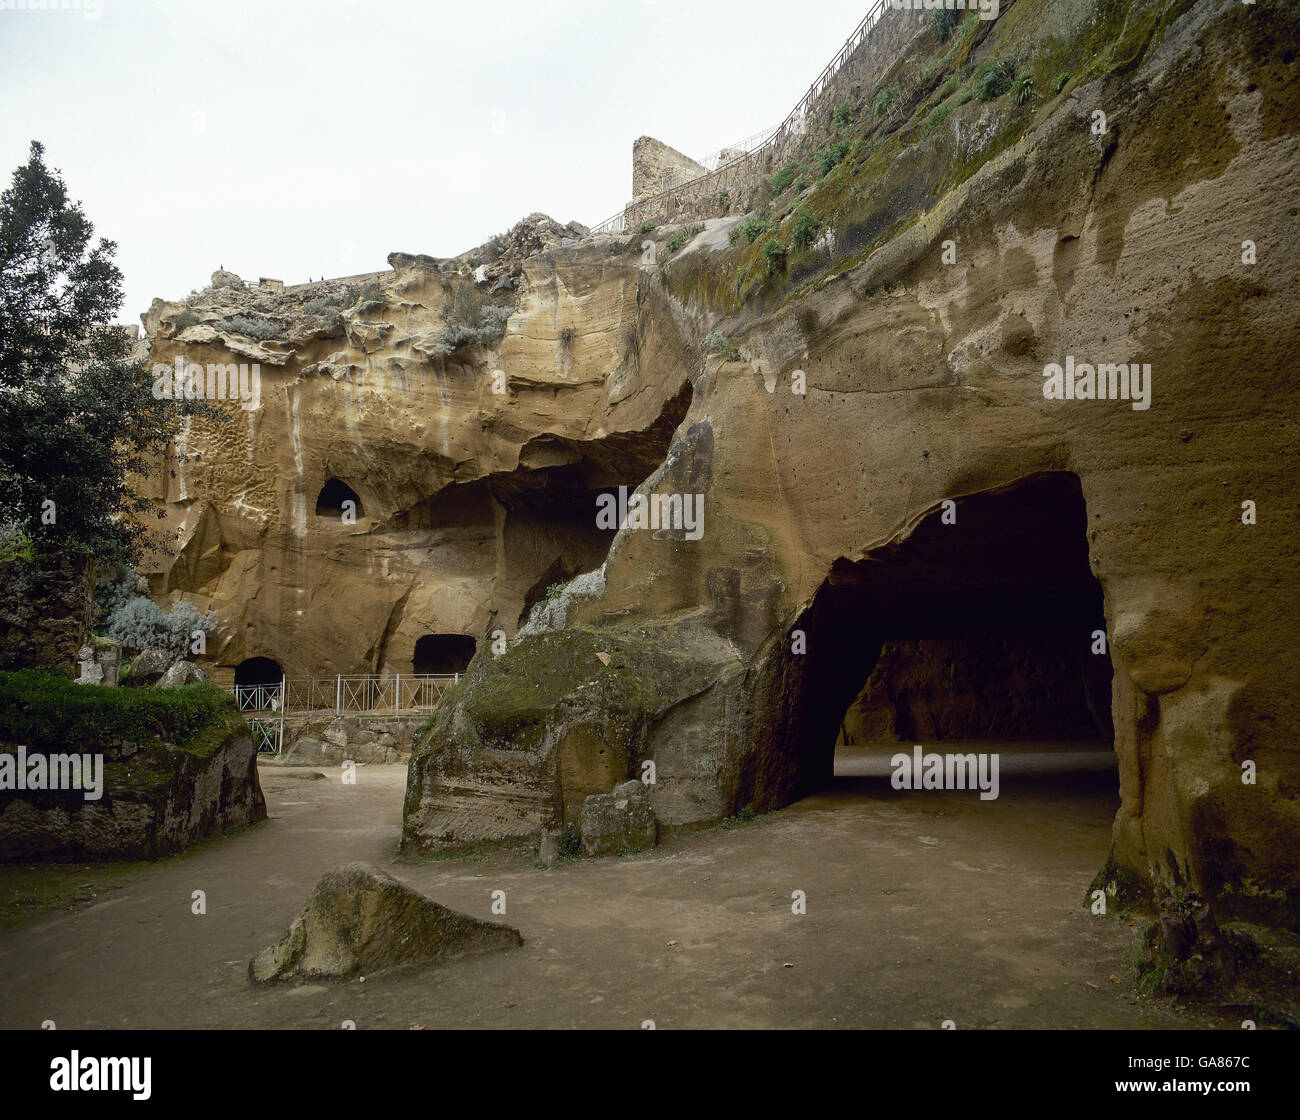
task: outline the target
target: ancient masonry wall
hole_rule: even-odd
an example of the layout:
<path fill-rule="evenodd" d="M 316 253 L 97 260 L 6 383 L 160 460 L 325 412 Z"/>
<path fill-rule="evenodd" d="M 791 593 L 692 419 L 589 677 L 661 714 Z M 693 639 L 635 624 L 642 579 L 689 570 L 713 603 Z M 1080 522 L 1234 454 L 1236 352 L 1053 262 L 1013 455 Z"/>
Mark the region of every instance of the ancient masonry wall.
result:
<path fill-rule="evenodd" d="M 880 18 L 862 42 L 816 96 L 802 118 L 784 124 L 766 144 L 749 155 L 666 192 L 630 202 L 624 212 L 624 229 L 633 229 L 650 220 L 661 222 L 716 216 L 724 211 L 719 200 L 725 190 L 733 201 L 750 190 L 786 162 L 823 144 L 832 135 L 834 107 L 844 101 L 855 102 L 868 97 L 925 27 L 930 13 L 924 10 L 895 10 L 887 4 Z"/>

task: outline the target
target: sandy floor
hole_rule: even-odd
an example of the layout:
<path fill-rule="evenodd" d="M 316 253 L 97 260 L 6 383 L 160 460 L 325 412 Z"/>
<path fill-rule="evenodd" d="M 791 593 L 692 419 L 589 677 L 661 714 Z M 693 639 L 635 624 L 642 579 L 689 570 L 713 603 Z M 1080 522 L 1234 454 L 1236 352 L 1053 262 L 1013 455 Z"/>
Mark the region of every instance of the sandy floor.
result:
<path fill-rule="evenodd" d="M 337 1027 L 347 1018 L 361 1027 L 640 1027 L 830 1027 L 937 1028 L 948 1018 L 960 1028 L 1185 1027 L 1193 1024 L 1166 1004 L 1134 998 L 1129 957 L 1139 927 L 1116 915 L 1094 918 L 1080 906 L 1086 886 L 1107 855 L 1116 781 L 1105 756 L 1083 757 L 1068 776 L 1051 772 L 1060 755 L 1030 747 L 1003 758 L 1001 798 L 983 803 L 972 793 L 895 793 L 867 750 L 842 751 L 841 776 L 829 791 L 752 823 L 676 837 L 649 854 L 536 869 L 531 854 L 498 851 L 483 858 L 400 864 L 393 860 L 406 768 L 362 767 L 357 786 L 342 786 L 337 770 L 262 769 L 271 820 L 184 857 L 128 871 L 92 904 L 28 920 L 0 935 L 0 1025 L 78 1027 Z M 507 920 L 525 935 L 522 949 L 343 984 L 253 990 L 245 978 L 249 958 L 279 937 L 322 871 L 350 859 L 372 861 L 445 905 L 489 918 L 492 890 L 507 892 Z M 191 914 L 191 893 L 206 891 L 207 915 Z M 790 913 L 794 890 L 806 892 L 807 915 Z"/>

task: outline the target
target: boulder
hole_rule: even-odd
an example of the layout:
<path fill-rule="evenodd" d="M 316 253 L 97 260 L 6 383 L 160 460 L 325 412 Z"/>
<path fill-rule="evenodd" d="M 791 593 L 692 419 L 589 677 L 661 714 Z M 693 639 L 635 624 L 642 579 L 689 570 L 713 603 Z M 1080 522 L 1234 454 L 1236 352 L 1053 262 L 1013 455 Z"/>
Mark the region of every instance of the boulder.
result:
<path fill-rule="evenodd" d="M 313 889 L 302 912 L 292 922 L 283 938 L 250 961 L 249 978 L 255 983 L 336 979 L 375 975 L 394 968 L 520 946 L 523 937 L 512 927 L 477 919 L 443 907 L 406 886 L 372 865 L 351 862 L 327 872 Z"/>
<path fill-rule="evenodd" d="M 134 685 L 154 684 L 164 675 L 173 662 L 173 657 L 163 650 L 143 650 L 129 665 L 122 677 L 123 683 Z"/>
<path fill-rule="evenodd" d="M 584 854 L 592 857 L 654 847 L 657 839 L 656 819 L 646 788 L 640 781 L 632 780 L 616 786 L 611 793 L 591 795 L 584 802 L 581 815 L 581 841 Z"/>
<path fill-rule="evenodd" d="M 163 688 L 170 688 L 192 683 L 202 683 L 206 681 L 206 676 L 199 667 L 190 662 L 182 660 L 177 662 L 168 669 L 159 680 L 156 687 Z"/>

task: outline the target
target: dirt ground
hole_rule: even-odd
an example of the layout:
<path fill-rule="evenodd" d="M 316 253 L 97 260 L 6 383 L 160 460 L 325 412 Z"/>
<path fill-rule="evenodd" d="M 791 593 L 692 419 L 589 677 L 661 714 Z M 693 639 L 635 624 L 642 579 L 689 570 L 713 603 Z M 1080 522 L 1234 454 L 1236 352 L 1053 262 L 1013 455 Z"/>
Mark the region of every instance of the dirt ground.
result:
<path fill-rule="evenodd" d="M 1106 859 L 1116 798 L 1112 755 L 1077 757 L 1023 749 L 1003 757 L 1001 797 L 989 802 L 965 792 L 894 792 L 879 758 L 859 749 L 840 752 L 837 782 L 823 793 L 748 823 L 674 836 L 650 853 L 537 868 L 534 854 L 518 850 L 418 863 L 394 860 L 406 767 L 360 767 L 356 786 L 343 786 L 338 769 L 261 768 L 269 821 L 158 865 L 111 868 L 11 869 L 9 879 L 87 884 L 71 908 L 19 920 L 0 933 L 0 1027 L 34 1028 L 51 1019 L 60 1028 L 337 1028 L 350 1019 L 360 1028 L 632 1028 L 779 1027 L 956 1028 L 1181 1028 L 1213 1025 L 1134 994 L 1131 956 L 1142 921 L 1115 914 L 1096 918 L 1080 905 L 1091 878 Z M 448 907 L 491 919 L 491 891 L 506 891 L 507 920 L 525 936 L 521 949 L 345 983 L 254 989 L 246 979 L 249 958 L 279 938 L 324 870 L 350 860 L 370 861 Z M 207 914 L 190 912 L 195 890 L 206 892 Z M 795 890 L 806 892 L 806 915 L 791 913 Z"/>

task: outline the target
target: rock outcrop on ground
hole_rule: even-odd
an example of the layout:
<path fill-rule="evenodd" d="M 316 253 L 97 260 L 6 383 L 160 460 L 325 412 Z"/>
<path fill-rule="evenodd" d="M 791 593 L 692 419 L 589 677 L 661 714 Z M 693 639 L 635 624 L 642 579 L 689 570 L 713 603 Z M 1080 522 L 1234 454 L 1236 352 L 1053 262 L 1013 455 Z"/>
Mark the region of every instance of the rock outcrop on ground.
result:
<path fill-rule="evenodd" d="M 250 961 L 249 976 L 255 983 L 341 979 L 377 975 L 391 969 L 515 947 L 523 943 L 519 932 L 511 927 L 476 919 L 447 909 L 408 888 L 378 868 L 362 863 L 348 863 L 326 873 L 313 889 L 302 912 L 293 921 L 282 939 Z"/>
<path fill-rule="evenodd" d="M 153 695 L 143 690 L 78 685 L 31 673 L 0 674 L 0 800 L 0 861 L 153 860 L 266 818 L 266 805 L 257 775 L 256 750 L 246 721 L 236 712 L 230 699 L 208 689 L 199 697 L 178 689 Z"/>

